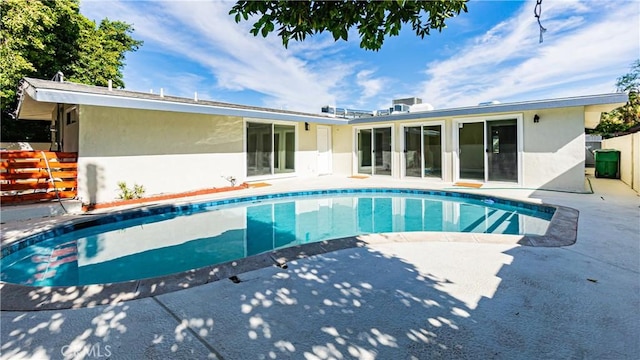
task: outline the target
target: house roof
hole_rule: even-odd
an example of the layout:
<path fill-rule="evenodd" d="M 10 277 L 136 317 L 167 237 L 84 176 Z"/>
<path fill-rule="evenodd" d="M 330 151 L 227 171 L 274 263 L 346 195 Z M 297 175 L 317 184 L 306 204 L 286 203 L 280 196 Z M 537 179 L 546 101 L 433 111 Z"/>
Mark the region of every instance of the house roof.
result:
<path fill-rule="evenodd" d="M 400 120 L 411 120 L 450 117 L 463 117 L 480 116 L 486 114 L 513 113 L 527 111 L 534 111 L 546 109 L 575 107 L 584 106 L 585 116 L 585 127 L 595 127 L 599 123 L 601 112 L 607 112 L 625 104 L 628 100 L 628 95 L 625 93 L 612 93 L 606 94 L 528 101 L 508 103 L 480 105 L 476 106 L 442 109 L 438 109 L 422 112 L 395 114 L 381 116 L 377 116 L 373 119 L 369 118 L 354 119 L 348 123 L 352 124 L 378 122 L 386 122 Z"/>
<path fill-rule="evenodd" d="M 61 82 L 28 78 L 24 78 L 19 89 L 20 101 L 17 111 L 18 119 L 50 120 L 55 104 L 60 103 L 179 112 L 235 116 L 266 119 L 329 124 L 357 124 L 450 117 L 480 116 L 486 114 L 511 113 L 524 111 L 584 106 L 585 114 L 585 127 L 594 127 L 598 124 L 601 112 L 609 111 L 626 103 L 628 99 L 627 93 L 617 93 L 508 103 L 483 105 L 369 117 L 348 120 L 323 115 L 203 100 L 138 92 L 66 82 Z"/>
<path fill-rule="evenodd" d="M 139 92 L 88 85 L 69 82 L 62 82 L 28 78 L 24 78 L 20 86 L 20 96 L 17 114 L 18 119 L 33 120 L 51 120 L 54 104 L 61 103 L 152 110 L 221 115 L 258 118 L 276 120 L 303 121 L 330 124 L 347 124 L 347 119 L 338 119 L 322 115 L 220 102 L 205 100 L 198 100 L 187 98 Z"/>

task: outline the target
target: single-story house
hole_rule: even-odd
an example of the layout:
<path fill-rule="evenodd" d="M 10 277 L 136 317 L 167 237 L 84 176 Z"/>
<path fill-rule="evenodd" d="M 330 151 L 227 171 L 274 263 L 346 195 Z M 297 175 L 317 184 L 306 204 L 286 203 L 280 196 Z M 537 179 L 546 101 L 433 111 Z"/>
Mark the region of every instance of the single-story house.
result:
<path fill-rule="evenodd" d="M 575 191 L 584 191 L 585 145 L 585 128 L 596 127 L 601 114 L 627 102 L 627 94 L 619 93 L 500 104 L 492 103 L 477 106 L 362 117 L 353 119 L 168 96 L 62 82 L 25 78 L 20 85 L 17 118 L 27 120 L 51 120 L 53 133 L 52 150 L 78 152 L 78 195 L 84 203 L 102 203 L 114 200 L 118 193 L 118 182 L 143 185 L 149 195 L 229 186 L 231 176 L 239 182 L 261 181 L 285 177 L 308 177 L 328 174 L 381 176 L 420 179 L 426 182 L 475 182 L 504 186 Z"/>

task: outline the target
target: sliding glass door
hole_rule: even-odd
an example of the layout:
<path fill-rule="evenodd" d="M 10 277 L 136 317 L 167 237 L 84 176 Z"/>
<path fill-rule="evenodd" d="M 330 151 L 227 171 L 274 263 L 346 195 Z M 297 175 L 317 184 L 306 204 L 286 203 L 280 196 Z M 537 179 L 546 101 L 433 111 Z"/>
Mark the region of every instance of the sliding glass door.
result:
<path fill-rule="evenodd" d="M 251 176 L 271 174 L 272 146 L 273 144 L 272 139 L 273 135 L 272 130 L 272 124 L 254 123 L 247 123 L 247 176 Z"/>
<path fill-rule="evenodd" d="M 279 125 L 267 123 L 261 123 L 247 122 L 246 143 L 247 165 L 247 176 L 269 175 L 283 173 L 295 172 L 295 126 L 291 125 Z"/>
<path fill-rule="evenodd" d="M 358 147 L 357 151 L 358 153 L 358 173 L 363 174 L 373 175 L 372 159 L 372 155 L 374 151 L 372 144 L 372 129 L 362 129 L 358 131 L 357 139 L 358 143 L 357 145 Z"/>
<path fill-rule="evenodd" d="M 294 172 L 295 154 L 295 126 L 274 125 L 274 173 L 285 173 Z"/>
<path fill-rule="evenodd" d="M 433 177 L 442 178 L 442 129 L 441 125 L 431 125 L 429 126 L 414 126 L 404 127 L 404 156 L 405 176 L 412 177 Z"/>
<path fill-rule="evenodd" d="M 358 173 L 372 175 L 391 175 L 391 162 L 392 152 L 391 136 L 392 134 L 391 127 L 382 127 L 384 128 L 362 129 L 357 130 L 357 154 L 358 158 L 357 169 Z"/>
<path fill-rule="evenodd" d="M 500 181 L 517 182 L 518 171 L 517 150 L 517 126 L 515 120 L 507 120 L 505 121 L 493 121 L 487 122 L 487 132 L 489 139 L 489 148 L 487 152 L 488 168 L 488 181 Z"/>
<path fill-rule="evenodd" d="M 482 181 L 495 181 L 518 182 L 518 144 L 517 119 L 499 119 L 459 124 L 458 140 L 459 144 L 458 154 L 459 166 L 459 178 Z"/>
<path fill-rule="evenodd" d="M 478 122 L 474 123 L 463 123 L 459 130 L 459 178 L 484 181 L 485 177 L 484 124 L 483 122 Z"/>

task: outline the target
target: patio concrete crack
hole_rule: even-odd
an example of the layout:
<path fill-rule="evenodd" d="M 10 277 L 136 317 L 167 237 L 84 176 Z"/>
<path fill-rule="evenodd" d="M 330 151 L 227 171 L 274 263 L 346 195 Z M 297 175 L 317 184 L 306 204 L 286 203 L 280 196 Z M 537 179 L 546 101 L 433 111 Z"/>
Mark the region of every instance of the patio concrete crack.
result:
<path fill-rule="evenodd" d="M 210 351 L 210 353 L 214 354 L 216 358 L 220 360 L 224 360 L 224 357 L 216 350 L 203 338 L 195 331 L 189 326 L 185 327 L 195 338 Z M 181 324 L 183 319 L 182 319 L 176 314 L 167 307 L 167 306 L 154 296 L 150 297 L 161 307 L 172 317 L 176 320 L 178 324 Z"/>
<path fill-rule="evenodd" d="M 606 261 L 592 256 L 576 250 L 566 247 L 562 247 L 561 249 L 568 251 L 570 251 L 574 253 L 588 258 L 598 262 L 606 264 L 619 269 L 622 270 L 632 272 L 630 273 L 640 274 L 637 270 L 636 270 L 621 266 L 617 264 Z"/>

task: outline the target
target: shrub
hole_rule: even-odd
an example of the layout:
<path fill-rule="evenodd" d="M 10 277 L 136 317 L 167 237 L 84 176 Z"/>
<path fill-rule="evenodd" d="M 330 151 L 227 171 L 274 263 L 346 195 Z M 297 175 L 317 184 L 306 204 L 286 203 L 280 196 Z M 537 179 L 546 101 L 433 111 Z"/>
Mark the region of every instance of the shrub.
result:
<path fill-rule="evenodd" d="M 146 190 L 143 185 L 134 184 L 132 189 L 127 186 L 126 182 L 118 182 L 118 186 L 120 191 L 119 195 L 119 199 L 127 200 L 134 199 L 138 199 L 143 197 Z"/>

